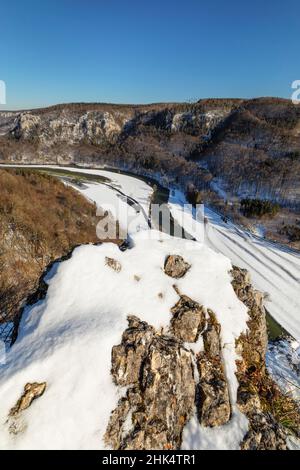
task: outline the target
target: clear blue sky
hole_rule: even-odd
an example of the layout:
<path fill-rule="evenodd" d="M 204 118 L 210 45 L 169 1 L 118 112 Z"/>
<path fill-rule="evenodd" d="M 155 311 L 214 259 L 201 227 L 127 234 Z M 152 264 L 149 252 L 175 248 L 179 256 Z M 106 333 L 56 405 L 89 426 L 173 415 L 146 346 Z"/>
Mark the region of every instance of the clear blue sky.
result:
<path fill-rule="evenodd" d="M 294 0 L 223 0 L 8 0 L 0 0 L 0 79 L 7 83 L 7 109 L 43 106 L 60 102 L 87 101 L 139 103 L 145 102 L 176 101 L 207 97 L 233 97 L 274 96 L 291 97 L 291 81 L 300 79 L 300 0 Z"/>

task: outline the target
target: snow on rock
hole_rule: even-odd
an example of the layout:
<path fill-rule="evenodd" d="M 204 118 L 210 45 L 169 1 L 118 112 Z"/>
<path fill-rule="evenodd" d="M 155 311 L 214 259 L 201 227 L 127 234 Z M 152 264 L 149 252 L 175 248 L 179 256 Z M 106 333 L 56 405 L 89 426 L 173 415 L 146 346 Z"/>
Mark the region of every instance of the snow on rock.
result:
<path fill-rule="evenodd" d="M 46 278 L 49 288 L 45 299 L 25 309 L 17 341 L 8 352 L 6 364 L 1 366 L 0 389 L 0 449 L 100 449 L 104 447 L 103 438 L 111 411 L 115 408 L 122 393 L 113 385 L 111 373 L 111 351 L 113 346 L 119 344 L 122 333 L 127 327 L 126 316 L 135 315 L 156 329 L 168 326 L 172 317 L 171 310 L 178 300 L 178 295 L 173 288 L 174 279 L 165 275 L 163 268 L 166 257 L 171 254 L 182 256 L 191 267 L 184 277 L 175 281 L 179 291 L 215 313 L 221 328 L 221 342 L 232 407 L 232 418 L 228 424 L 214 429 L 202 428 L 194 418 L 187 425 L 184 431 L 183 448 L 204 448 L 209 445 L 218 448 L 237 448 L 247 429 L 247 420 L 237 409 L 235 404 L 237 391 L 235 341 L 246 328 L 247 309 L 237 298 L 232 288 L 230 274 L 231 264 L 229 260 L 200 243 L 178 239 L 159 238 L 159 234 L 154 232 L 152 239 L 145 237 L 146 231 L 133 236 L 133 248 L 122 253 L 115 244 L 88 245 L 77 248 L 70 259 L 54 266 Z M 10 410 L 22 394 L 25 383 L 48 383 L 44 394 L 22 413 L 24 424 L 22 431 L 14 435 L 10 434 L 7 419 Z M 105 264 L 105 257 L 113 258 L 123 266 L 118 273 Z"/>

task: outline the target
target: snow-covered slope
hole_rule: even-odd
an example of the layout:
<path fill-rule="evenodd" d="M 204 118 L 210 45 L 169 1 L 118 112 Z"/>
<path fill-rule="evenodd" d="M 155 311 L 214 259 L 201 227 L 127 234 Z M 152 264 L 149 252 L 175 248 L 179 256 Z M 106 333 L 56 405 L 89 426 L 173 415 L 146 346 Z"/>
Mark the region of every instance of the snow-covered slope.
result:
<path fill-rule="evenodd" d="M 120 190 L 129 197 L 133 197 L 144 209 L 147 214 L 148 212 L 152 190 L 151 186 L 142 180 L 129 175 L 102 169 L 90 169 L 58 166 L 56 165 L 6 165 L 0 164 L 0 167 L 14 167 L 37 168 L 46 169 L 44 168 L 63 170 L 74 173 L 78 173 L 90 175 L 101 176 L 108 178 L 111 182 L 110 184 L 118 190 Z M 102 187 L 102 185 L 93 185 L 93 187 L 97 186 Z M 96 194 L 96 200 L 97 198 L 97 192 Z"/>
<path fill-rule="evenodd" d="M 216 434 L 212 433 L 212 438 L 218 448 L 237 447 L 247 428 L 247 420 L 236 409 L 234 404 L 237 392 L 235 340 L 246 327 L 247 310 L 234 293 L 229 272 L 231 265 L 228 259 L 199 243 L 177 239 L 149 240 L 141 233 L 133 237 L 134 247 L 122 253 L 116 245 L 82 246 L 76 249 L 70 259 L 54 266 L 46 279 L 49 286 L 46 298 L 31 307 L 27 307 L 22 319 L 19 337 L 7 355 L 7 364 L 2 367 L 0 382 L 0 449 L 99 449 L 103 447 L 102 439 L 110 413 L 116 405 L 118 397 L 110 373 L 111 347 L 120 341 L 121 335 L 126 326 L 126 315 L 133 314 L 157 328 L 168 325 L 171 317 L 170 309 L 179 299 L 172 286 L 175 280 L 165 275 L 163 269 L 165 257 L 173 253 L 182 255 L 192 266 L 185 277 L 176 281 L 180 291 L 215 312 L 222 329 L 222 341 L 227 377 L 229 381 L 234 418 L 230 427 L 225 427 L 222 437 L 216 442 Z M 19 398 L 26 382 L 47 382 L 46 392 L 23 412 L 17 425 L 21 431 L 16 434 L 9 433 L 9 425 L 6 421 L 10 410 Z M 184 445 L 190 442 L 199 443 L 197 437 L 202 430 L 194 421 L 186 431 Z M 122 263 L 121 272 L 116 272 L 104 263 L 106 255 Z"/>
<path fill-rule="evenodd" d="M 205 208 L 205 215 L 208 221 L 205 225 L 204 242 L 216 251 L 225 255 L 236 265 L 249 271 L 254 285 L 260 291 L 266 293 L 265 305 L 272 316 L 299 342 L 300 336 L 300 254 L 242 230 L 230 222 L 225 223 L 220 216 L 210 209 Z M 171 212 L 178 222 L 186 226 L 187 230 L 198 239 L 198 233 L 202 234 L 201 230 L 190 231 L 192 214 L 187 212 L 183 218 L 183 206 L 186 202 L 184 195 L 177 190 L 170 198 L 169 203 Z"/>

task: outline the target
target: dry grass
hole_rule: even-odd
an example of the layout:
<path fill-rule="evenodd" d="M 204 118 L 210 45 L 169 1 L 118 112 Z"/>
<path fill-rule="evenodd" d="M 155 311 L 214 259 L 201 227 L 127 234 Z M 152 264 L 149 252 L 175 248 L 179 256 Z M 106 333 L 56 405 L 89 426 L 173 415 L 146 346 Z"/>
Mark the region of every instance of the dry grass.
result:
<path fill-rule="evenodd" d="M 287 393 L 283 393 L 267 372 L 261 369 L 249 368 L 246 376 L 239 374 L 239 380 L 243 385 L 243 390 L 246 390 L 254 395 L 258 395 L 260 400 L 262 411 L 271 413 L 280 424 L 291 431 L 298 436 L 300 435 L 300 404 L 296 401 Z"/>
<path fill-rule="evenodd" d="M 36 289 L 41 275 L 50 263 L 68 254 L 75 246 L 85 243 L 93 243 L 101 241 L 96 237 L 96 226 L 97 222 L 95 206 L 73 189 L 66 186 L 54 177 L 25 169 L 11 170 L 0 170 L 0 321 L 11 319 L 15 317 L 28 295 Z"/>

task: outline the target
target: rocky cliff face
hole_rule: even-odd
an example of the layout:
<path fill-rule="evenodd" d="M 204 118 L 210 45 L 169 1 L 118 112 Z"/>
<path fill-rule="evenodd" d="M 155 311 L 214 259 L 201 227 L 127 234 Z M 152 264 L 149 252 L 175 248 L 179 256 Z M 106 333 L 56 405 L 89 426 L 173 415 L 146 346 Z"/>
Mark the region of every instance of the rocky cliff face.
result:
<path fill-rule="evenodd" d="M 120 107 L 111 105 L 65 105 L 47 109 L 18 112 L 0 112 L 0 135 L 13 138 L 17 140 L 34 141 L 44 145 L 51 146 L 61 142 L 69 144 L 88 143 L 100 147 L 104 140 L 114 143 L 118 138 L 135 133 L 143 126 L 155 128 L 173 134 L 181 132 L 197 135 L 206 135 L 227 115 L 231 108 L 224 110 L 218 108 L 206 111 L 195 107 L 184 112 L 183 106 L 175 105 L 168 107 L 164 105 L 141 107 Z"/>

